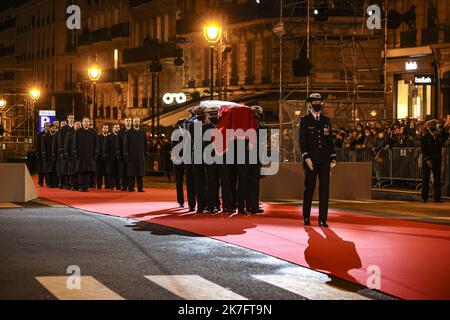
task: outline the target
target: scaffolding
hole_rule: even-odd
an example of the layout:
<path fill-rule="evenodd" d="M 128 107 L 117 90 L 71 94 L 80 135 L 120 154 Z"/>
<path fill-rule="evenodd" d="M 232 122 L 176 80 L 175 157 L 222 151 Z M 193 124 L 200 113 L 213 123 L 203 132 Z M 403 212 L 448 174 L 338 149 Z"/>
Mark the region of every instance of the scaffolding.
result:
<path fill-rule="evenodd" d="M 367 47 L 362 44 L 381 43 L 378 47 L 382 50 L 381 41 L 384 40 L 384 50 L 386 45 L 387 29 L 381 30 L 367 30 L 366 25 L 366 9 L 369 5 L 368 0 L 334 0 L 322 1 L 334 12 L 341 12 L 347 19 L 339 19 L 331 13 L 325 22 L 314 21 L 311 14 L 316 1 L 312 0 L 280 0 L 280 23 L 282 30 L 279 34 L 279 122 L 284 124 L 291 123 L 292 137 L 297 138 L 297 130 L 300 117 L 305 115 L 307 111 L 303 101 L 311 92 L 318 92 L 333 97 L 326 102 L 328 111 L 333 109 L 335 114 L 329 114 L 334 120 L 335 125 L 368 121 L 386 117 L 386 85 L 384 80 L 386 72 L 386 59 L 381 64 L 381 55 L 378 66 L 371 62 Z M 285 72 L 293 66 L 283 66 L 286 60 L 286 47 L 291 46 L 295 43 L 297 57 L 301 55 L 314 65 L 303 83 L 287 83 L 284 78 Z M 339 67 L 317 66 L 313 58 L 313 47 L 324 49 L 323 53 L 339 52 Z M 314 75 L 320 72 L 340 73 L 342 78 L 338 81 L 326 82 L 314 81 Z M 384 114 L 375 114 L 373 110 L 384 110 Z M 381 6 L 387 7 L 385 0 L 379 2 Z M 371 109 L 372 116 L 367 116 Z M 299 147 L 294 143 L 294 149 Z M 297 149 L 293 153 L 298 155 Z M 360 80 L 365 77 L 364 81 Z"/>

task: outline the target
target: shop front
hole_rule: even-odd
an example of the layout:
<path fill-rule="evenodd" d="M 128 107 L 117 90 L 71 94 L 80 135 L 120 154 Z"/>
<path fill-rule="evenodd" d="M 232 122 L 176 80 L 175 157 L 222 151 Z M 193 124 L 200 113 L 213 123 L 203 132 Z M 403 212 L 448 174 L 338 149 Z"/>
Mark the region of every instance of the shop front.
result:
<path fill-rule="evenodd" d="M 430 54 L 420 54 L 416 55 L 401 56 L 388 58 L 387 64 L 388 78 L 387 77 L 388 85 L 392 90 L 392 95 L 390 100 L 392 104 L 392 117 L 395 119 L 413 118 L 423 120 L 428 118 L 437 116 L 436 74 L 434 68 L 434 57 Z"/>

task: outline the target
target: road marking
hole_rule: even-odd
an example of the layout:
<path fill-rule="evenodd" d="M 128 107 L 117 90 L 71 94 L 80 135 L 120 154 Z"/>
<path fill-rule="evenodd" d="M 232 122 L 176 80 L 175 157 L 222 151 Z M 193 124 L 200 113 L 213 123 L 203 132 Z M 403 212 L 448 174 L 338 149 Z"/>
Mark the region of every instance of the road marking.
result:
<path fill-rule="evenodd" d="M 197 275 L 171 275 L 169 276 L 161 275 L 155 276 L 145 276 L 146 278 L 176 295 L 186 300 L 246 300 L 248 299 L 227 289 L 205 279 Z"/>
<path fill-rule="evenodd" d="M 49 277 L 36 277 L 37 280 L 50 292 L 57 298 L 60 300 L 125 300 L 123 298 L 94 278 L 90 276 L 80 276 L 81 289 L 67 289 L 67 276 L 51 276 Z"/>
<path fill-rule="evenodd" d="M 251 275 L 257 279 L 278 287 L 311 300 L 370 300 L 370 299 L 356 293 L 348 291 L 328 285 L 324 282 L 302 276 L 286 275 Z"/>
<path fill-rule="evenodd" d="M 0 203 L 0 209 L 17 208 L 21 208 L 23 207 L 19 205 L 14 203 Z"/>

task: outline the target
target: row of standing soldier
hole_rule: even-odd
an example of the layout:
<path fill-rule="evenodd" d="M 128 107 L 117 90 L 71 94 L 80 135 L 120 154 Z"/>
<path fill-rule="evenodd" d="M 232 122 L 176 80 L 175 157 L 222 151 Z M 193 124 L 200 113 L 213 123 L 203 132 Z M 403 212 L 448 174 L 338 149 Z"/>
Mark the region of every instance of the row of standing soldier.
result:
<path fill-rule="evenodd" d="M 177 200 L 181 208 L 185 205 L 183 188 L 184 174 L 186 177 L 187 200 L 190 212 L 202 213 L 207 212 L 214 214 L 221 212 L 232 215 L 237 210 L 239 214 L 255 214 L 264 212 L 259 205 L 259 187 L 261 175 L 261 163 L 252 164 L 247 161 L 239 165 L 235 160 L 234 164 L 229 164 L 224 161 L 222 165 L 218 163 L 208 164 L 203 162 L 194 164 L 193 157 L 198 147 L 191 138 L 190 148 L 192 159 L 191 164 L 180 163 L 174 164 L 174 168 L 177 192 Z M 214 128 L 218 121 L 218 107 L 207 107 L 198 106 L 188 110 L 191 118 L 180 120 L 177 124 L 177 128 L 194 138 L 194 123 L 201 122 L 202 134 L 208 130 Z M 258 124 L 257 131 L 264 128 L 262 117 L 263 111 L 261 107 L 255 105 L 252 110 Z M 201 152 L 213 142 L 209 140 L 203 143 Z M 172 148 L 183 141 L 172 141 Z M 220 189 L 222 194 L 222 204 L 219 195 Z M 248 151 L 248 140 L 246 140 L 246 151 Z M 236 150 L 238 141 L 234 141 Z"/>
<path fill-rule="evenodd" d="M 134 192 L 137 183 L 138 191 L 143 193 L 143 177 L 145 173 L 145 161 L 147 154 L 147 138 L 145 130 L 140 127 L 140 118 L 125 119 L 125 127 L 121 129 L 118 124 L 114 125 L 111 134 L 107 125 L 103 125 L 101 134 L 97 135 L 94 129 L 90 128 L 90 120 L 86 117 L 81 121 L 74 122 L 74 115 L 68 115 L 67 121 L 61 121 L 61 127 L 58 131 L 56 125 L 47 123 L 43 132 L 38 134 L 36 140 L 37 169 L 39 176 L 39 186 L 44 186 L 44 178 L 47 187 L 86 192 L 95 186 L 100 190 L 104 184 L 106 189 Z"/>

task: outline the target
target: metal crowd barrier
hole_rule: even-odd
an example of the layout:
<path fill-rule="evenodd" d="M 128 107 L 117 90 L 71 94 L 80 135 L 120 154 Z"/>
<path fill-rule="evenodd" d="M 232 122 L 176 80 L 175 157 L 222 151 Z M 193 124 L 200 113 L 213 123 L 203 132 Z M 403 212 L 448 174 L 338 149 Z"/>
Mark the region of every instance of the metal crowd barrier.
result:
<path fill-rule="evenodd" d="M 420 182 L 422 179 L 422 157 L 420 148 L 390 148 L 379 152 L 379 159 L 375 161 L 375 154 L 368 150 L 353 150 L 337 149 L 337 160 L 345 162 L 373 162 L 374 174 L 373 178 L 380 180 L 390 180 L 415 181 Z"/>

